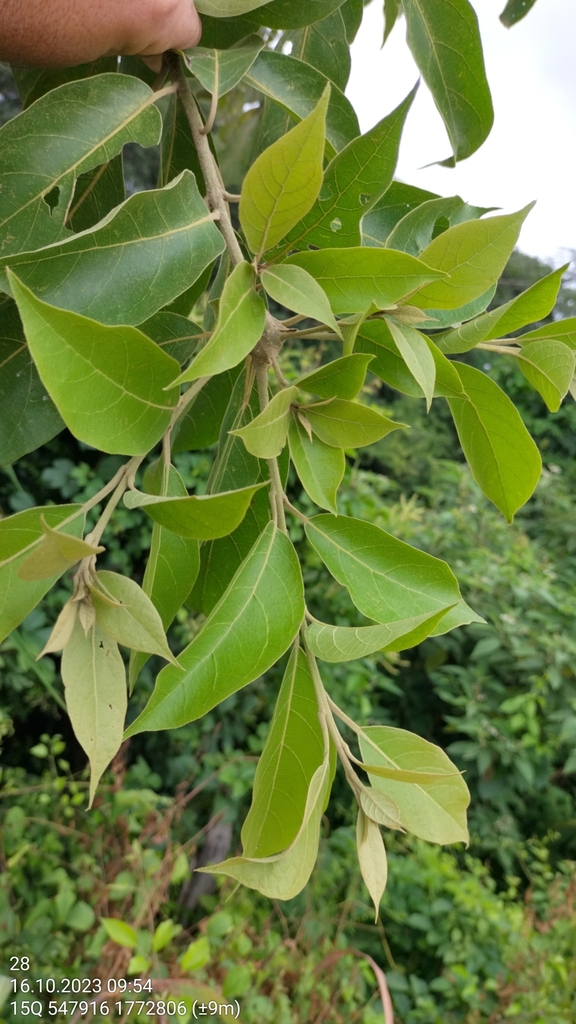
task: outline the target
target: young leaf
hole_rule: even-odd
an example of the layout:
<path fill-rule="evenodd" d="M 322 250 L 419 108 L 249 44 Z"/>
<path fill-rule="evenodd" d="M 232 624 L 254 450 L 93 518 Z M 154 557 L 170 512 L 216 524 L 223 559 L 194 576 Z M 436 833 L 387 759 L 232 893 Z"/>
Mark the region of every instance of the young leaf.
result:
<path fill-rule="evenodd" d="M 459 363 L 458 370 L 465 392 L 465 398 L 453 398 L 448 400 L 463 451 L 474 478 L 484 493 L 500 510 L 510 523 L 516 511 L 529 499 L 535 488 L 541 474 L 541 459 L 537 447 L 526 429 L 515 406 L 498 385 L 483 373 L 469 366 Z"/>
<path fill-rule="evenodd" d="M 183 55 L 186 66 L 199 81 L 205 90 L 219 98 L 234 88 L 249 70 L 265 43 L 260 36 L 254 34 L 248 36 L 239 43 L 226 50 L 210 49 L 201 46 L 185 51 Z"/>
<path fill-rule="evenodd" d="M 388 327 L 399 351 L 410 371 L 425 395 L 427 408 L 429 411 L 434 394 L 436 375 L 436 368 L 434 359 L 424 336 L 412 327 L 405 324 L 395 322 L 391 318 L 387 318 Z"/>
<path fill-rule="evenodd" d="M 398 540 L 376 526 L 353 518 L 341 516 L 320 515 L 311 519 L 306 526 L 307 537 L 336 580 L 347 588 L 355 605 L 365 615 L 379 623 L 394 623 L 399 620 L 427 614 L 436 614 L 454 605 L 460 598 L 458 583 L 449 567 L 442 561 Z"/>
<path fill-rule="evenodd" d="M 285 388 L 277 393 L 262 412 L 247 425 L 231 432 L 242 439 L 248 451 L 256 457 L 265 459 L 278 457 L 285 446 L 290 422 L 290 409 L 292 404 L 298 396 L 298 388 L 293 386 Z"/>
<path fill-rule="evenodd" d="M 161 116 L 155 105 L 158 97 L 144 82 L 130 76 L 113 73 L 67 83 L 49 92 L 18 116 L 8 121 L 0 130 L 0 147 L 2 151 L 2 172 L 0 178 L 0 252 L 2 256 L 48 245 L 68 236 L 64 225 L 76 177 L 112 158 L 130 141 L 149 147 L 158 143 L 161 129 Z M 43 198 L 55 193 L 57 204 L 52 210 Z"/>
<path fill-rule="evenodd" d="M 263 532 L 194 640 L 179 656 L 180 670 L 167 665 L 158 676 L 155 689 L 147 706 L 127 731 L 127 736 L 150 730 L 175 728 L 201 717 L 227 697 L 252 681 L 269 668 L 290 647 L 304 616 L 303 584 L 298 560 L 290 541 L 270 523 Z"/>
<path fill-rule="evenodd" d="M 325 444 L 342 448 L 354 448 L 371 444 L 397 429 L 405 428 L 406 424 L 393 421 L 373 409 L 355 402 L 351 402 L 341 399 L 332 399 L 324 403 L 309 405 L 302 408 L 314 432 Z"/>
<path fill-rule="evenodd" d="M 343 478 L 345 467 L 345 457 L 342 449 L 326 445 L 318 437 L 311 439 L 295 415 L 291 421 L 288 435 L 290 455 L 302 486 L 314 503 L 338 515 L 336 500 L 338 488 Z"/>
<path fill-rule="evenodd" d="M 28 581 L 42 580 L 58 576 L 83 558 L 96 555 L 106 550 L 101 546 L 95 546 L 79 538 L 53 529 L 41 515 L 41 523 L 43 535 L 42 543 L 33 550 L 23 561 L 18 570 L 18 575 L 20 579 Z"/>
<path fill-rule="evenodd" d="M 395 801 L 388 795 L 372 787 L 363 787 L 359 793 L 359 803 L 366 816 L 378 825 L 382 825 L 388 828 L 400 831 L 404 831 L 399 819 L 400 813 Z"/>
<path fill-rule="evenodd" d="M 150 654 L 156 654 L 178 667 L 178 663 L 169 648 L 160 616 L 150 599 L 133 579 L 105 570 L 97 572 L 93 585 L 90 589 L 92 600 L 96 613 L 96 621 L 105 633 L 124 646 Z"/>
<path fill-rule="evenodd" d="M 142 333 L 131 327 L 108 327 L 71 312 L 58 309 L 41 301 L 11 273 L 11 288 L 18 304 L 30 350 L 41 378 L 67 426 L 77 438 L 105 452 L 133 455 L 146 453 L 156 444 L 168 426 L 172 411 L 178 400 L 178 390 L 164 390 L 173 380 L 179 365 Z"/>
<path fill-rule="evenodd" d="M 61 572 L 46 580 L 27 582 L 18 577 L 18 570 L 31 551 L 37 548 L 44 536 L 42 524 L 43 520 L 51 527 L 58 526 L 75 514 L 81 512 L 81 505 L 70 505 L 37 507 L 0 519 L 0 642 L 13 631 L 35 607 L 60 576 Z M 60 528 L 69 535 L 77 537 L 82 535 L 84 527 L 84 515 L 79 515 L 75 520 Z"/>
<path fill-rule="evenodd" d="M 379 827 L 372 819 L 366 816 L 363 810 L 359 807 L 357 819 L 356 838 L 358 857 L 361 874 L 375 907 L 375 920 L 378 920 L 380 902 L 386 886 L 388 874 L 386 851 Z"/>
<path fill-rule="evenodd" d="M 268 482 L 264 482 L 237 490 L 212 494 L 180 496 L 166 496 L 145 494 L 138 491 L 127 491 L 124 496 L 124 503 L 129 509 L 144 507 L 149 516 L 156 522 L 182 537 L 200 540 L 208 540 L 225 536 L 235 530 L 244 517 L 254 495 L 259 489 L 266 486 Z"/>
<path fill-rule="evenodd" d="M 70 639 L 63 651 L 61 669 L 67 708 L 76 738 L 89 758 L 91 771 L 89 797 L 89 807 L 92 803 L 99 780 L 120 747 L 127 704 L 125 668 L 116 643 L 105 634 L 97 624 L 86 635 L 77 619 Z"/>
<path fill-rule="evenodd" d="M 0 329 L 0 466 L 10 465 L 26 454 L 35 450 L 56 435 L 64 426 L 62 419 L 43 387 L 27 347 L 21 323 L 15 303 L 8 300 L 1 310 L 2 325 Z"/>
<path fill-rule="evenodd" d="M 64 605 L 58 617 L 48 640 L 43 649 L 38 656 L 37 661 L 46 654 L 62 651 L 69 641 L 72 634 L 78 611 L 78 603 L 69 599 Z"/>
<path fill-rule="evenodd" d="M 522 346 L 517 359 L 519 368 L 526 378 L 541 395 L 550 411 L 556 412 L 567 392 L 574 376 L 575 366 L 575 353 L 566 345 L 559 341 L 549 339 L 545 341 L 534 341 Z"/>
<path fill-rule="evenodd" d="M 468 157 L 480 147 L 490 132 L 493 122 L 493 108 L 485 71 L 481 41 L 476 14 L 468 0 L 450 0 L 449 5 L 442 0 L 402 0 L 402 8 L 406 18 L 408 44 L 446 126 L 453 149 L 453 159 L 445 161 L 449 166 Z"/>
<path fill-rule="evenodd" d="M 43 249 L 0 260 L 0 267 L 8 264 L 22 282 L 44 301 L 59 308 L 67 309 L 109 325 L 137 325 L 149 318 L 191 285 L 224 249 L 224 241 L 199 192 L 194 175 L 185 170 L 164 189 L 143 191 L 134 195 L 93 228 L 78 235 L 67 235 L 66 240 Z M 0 279 L 6 281 L 6 273 L 3 269 Z"/>
<path fill-rule="evenodd" d="M 279 264 L 261 272 L 261 281 L 266 291 L 276 302 L 294 312 L 319 321 L 330 327 L 341 337 L 340 329 L 332 313 L 326 294 L 313 277 L 300 267 Z"/>
<path fill-rule="evenodd" d="M 263 300 L 255 291 L 255 276 L 253 267 L 248 262 L 243 262 L 236 266 L 226 281 L 219 305 L 218 319 L 212 337 L 196 357 L 189 368 L 177 379 L 176 383 L 196 380 L 201 377 L 219 374 L 236 366 L 247 356 L 257 343 L 263 332 L 266 312 Z"/>
<path fill-rule="evenodd" d="M 326 399 L 333 397 L 349 400 L 356 398 L 363 386 L 367 369 L 372 357 L 360 354 L 351 354 L 332 361 L 325 365 L 298 378 L 295 383 L 300 389 Z"/>
<path fill-rule="evenodd" d="M 451 354 L 469 351 L 478 343 L 504 337 L 526 325 L 542 319 L 549 315 L 555 304 L 562 277 L 568 267 L 565 265 L 535 283 L 531 287 L 502 306 L 495 309 L 435 338 L 436 343 L 443 352 Z"/>
<path fill-rule="evenodd" d="M 326 112 L 330 90 L 326 90 L 315 109 L 304 120 L 262 153 L 251 166 L 244 180 L 239 208 L 240 223 L 251 251 L 260 255 L 278 243 L 308 211 L 316 200 L 322 183 Z"/>
<path fill-rule="evenodd" d="M 363 729 L 359 741 L 363 759 L 370 764 L 410 771 L 436 772 L 443 777 L 432 783 L 410 783 L 381 778 L 375 775 L 370 776 L 371 785 L 393 799 L 398 807 L 402 827 L 422 839 L 442 844 L 461 842 L 467 843 L 469 838 L 466 823 L 466 811 L 470 798 L 466 783 L 442 749 L 405 730 L 381 726 L 370 726 Z"/>
<path fill-rule="evenodd" d="M 267 857 L 288 848 L 298 835 L 304 816 L 308 793 L 313 775 L 324 762 L 324 739 L 318 715 L 318 705 L 313 682 L 304 652 L 295 647 L 292 652 L 284 676 L 267 740 L 256 771 L 251 808 L 243 826 L 241 835 L 244 857 Z"/>
<path fill-rule="evenodd" d="M 386 624 L 358 627 L 341 627 L 315 622 L 308 626 L 306 634 L 308 644 L 314 655 L 326 662 L 340 662 L 354 660 L 388 649 L 390 645 L 409 636 L 411 640 L 399 648 L 404 649 L 417 643 L 428 637 L 447 612 L 443 610 L 432 614 L 426 613 Z"/>
<path fill-rule="evenodd" d="M 430 268 L 408 254 L 387 250 L 374 250 L 364 247 L 350 247 L 298 252 L 287 259 L 286 264 L 299 266 L 308 271 L 322 287 L 328 296 L 332 308 L 335 313 L 364 313 L 374 303 L 378 309 L 385 308 L 410 295 L 422 286 L 445 276 L 441 271 Z"/>
<path fill-rule="evenodd" d="M 411 299 L 412 304 L 427 310 L 453 310 L 480 297 L 492 285 L 498 280 L 516 244 L 522 224 L 534 204 L 530 204 L 517 213 L 464 222 L 448 229 L 433 240 L 420 255 L 421 262 L 449 276 L 423 287 Z"/>

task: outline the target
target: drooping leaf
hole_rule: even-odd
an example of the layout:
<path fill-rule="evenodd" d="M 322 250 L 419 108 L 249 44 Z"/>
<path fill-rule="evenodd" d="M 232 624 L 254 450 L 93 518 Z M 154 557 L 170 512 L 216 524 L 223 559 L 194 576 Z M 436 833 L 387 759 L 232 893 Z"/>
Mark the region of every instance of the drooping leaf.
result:
<path fill-rule="evenodd" d="M 161 116 L 154 105 L 158 97 L 144 82 L 126 75 L 103 74 L 80 81 L 69 82 L 41 97 L 25 111 L 5 124 L 0 131 L 0 145 L 2 152 L 2 171 L 0 179 L 0 257 L 47 245 L 67 236 L 64 224 L 76 177 L 117 155 L 127 142 L 137 142 L 144 146 L 154 145 L 160 140 Z M 50 194 L 58 201 L 52 209 L 43 198 Z"/>
<path fill-rule="evenodd" d="M 307 537 L 336 580 L 347 588 L 356 607 L 369 618 L 379 623 L 394 623 L 403 619 L 446 611 L 460 599 L 459 587 L 455 577 L 446 563 L 399 540 L 372 524 L 348 517 L 341 516 L 319 515 L 310 520 L 306 527 Z"/>
<path fill-rule="evenodd" d="M 24 455 L 43 445 L 63 429 L 64 423 L 41 382 L 27 346 L 18 312 L 14 302 L 7 302 L 1 309 L 0 346 L 0 466 L 10 465 Z"/>
<path fill-rule="evenodd" d="M 434 613 L 428 613 L 380 625 L 357 627 L 340 627 L 316 622 L 309 625 L 306 634 L 308 643 L 313 653 L 322 660 L 328 662 L 342 662 L 364 657 L 389 648 L 393 643 L 396 648 L 404 649 L 408 643 L 402 647 L 397 643 L 410 635 L 410 647 L 428 637 L 446 613 L 445 609 Z"/>
<path fill-rule="evenodd" d="M 267 483 L 259 483 L 254 485 L 237 490 L 212 494 L 180 496 L 168 496 L 145 494 L 139 491 L 127 491 L 123 498 L 127 508 L 143 508 L 154 521 L 182 537 L 200 540 L 209 540 L 224 536 L 234 531 L 242 520 L 255 493 Z"/>
<path fill-rule="evenodd" d="M 288 848 L 297 836 L 304 816 L 307 797 L 313 775 L 324 762 L 324 739 L 318 715 L 318 705 L 313 682 L 304 652 L 294 647 L 285 672 L 268 737 L 256 771 L 251 808 L 243 825 L 241 837 L 244 857 L 266 857 Z"/>
<path fill-rule="evenodd" d="M 374 303 L 377 309 L 385 308 L 408 296 L 429 282 L 444 277 L 443 272 L 432 269 L 407 254 L 384 249 L 374 250 L 364 247 L 350 247 L 298 252 L 288 258 L 287 264 L 303 267 L 322 287 L 328 296 L 334 313 L 364 313 Z"/>
<path fill-rule="evenodd" d="M 53 528 L 47 523 L 45 518 L 41 516 L 42 542 L 30 552 L 21 564 L 18 570 L 19 578 L 26 581 L 32 581 L 43 580 L 59 576 L 69 568 L 85 557 L 91 557 L 106 550 L 101 546 L 95 546 L 82 539 Z"/>
<path fill-rule="evenodd" d="M 300 389 L 323 398 L 337 397 L 342 399 L 351 400 L 355 398 L 361 390 L 364 383 L 367 368 L 371 361 L 371 356 L 360 354 L 352 354 L 332 361 L 325 365 L 298 378 L 295 382 Z"/>
<path fill-rule="evenodd" d="M 399 819 L 399 810 L 394 800 L 383 792 L 372 787 L 362 787 L 359 794 L 359 803 L 366 816 L 377 824 L 400 831 L 404 831 Z"/>
<path fill-rule="evenodd" d="M 342 448 L 355 448 L 371 444 L 397 429 L 405 428 L 406 424 L 400 423 L 392 420 L 373 409 L 356 402 L 335 398 L 326 402 L 304 406 L 303 411 L 311 426 L 313 431 L 325 444 Z"/>
<path fill-rule="evenodd" d="M 256 457 L 264 459 L 276 458 L 285 446 L 290 422 L 290 409 L 292 404 L 298 396 L 298 388 L 293 386 L 280 390 L 271 400 L 264 410 L 246 426 L 232 431 L 242 439 L 248 451 Z"/>
<path fill-rule="evenodd" d="M 395 169 L 402 130 L 415 94 L 413 90 L 400 105 L 366 134 L 353 139 L 331 162 L 325 171 L 323 183 L 318 198 L 310 211 L 287 236 L 285 251 L 305 248 L 309 245 L 330 248 L 336 244 L 341 247 L 361 245 L 360 222 L 379 200 L 389 186 Z"/>
<path fill-rule="evenodd" d="M 297 417 L 293 417 L 290 425 L 288 438 L 291 458 L 302 485 L 312 501 L 337 515 L 336 495 L 343 477 L 345 468 L 345 458 L 343 450 L 325 444 L 317 437 L 311 439 Z"/>
<path fill-rule="evenodd" d="M 279 264 L 261 272 L 262 283 L 266 291 L 276 302 L 294 312 L 316 320 L 329 326 L 341 337 L 341 332 L 331 310 L 328 298 L 323 290 L 313 277 L 300 267 Z"/>
<path fill-rule="evenodd" d="M 512 521 L 515 512 L 529 499 L 540 477 L 541 459 L 537 447 L 527 431 L 515 406 L 492 379 L 472 367 L 459 363 L 457 367 L 465 392 L 465 398 L 449 398 L 449 404 L 463 450 L 474 478 L 484 493 L 500 510 L 508 521 Z"/>
<path fill-rule="evenodd" d="M 10 273 L 11 289 L 16 299 L 30 350 L 41 379 L 67 426 L 78 439 L 109 453 L 144 454 L 158 441 L 166 429 L 179 396 L 177 389 L 165 390 L 173 381 L 179 365 L 148 338 L 133 327 L 108 327 L 75 313 L 55 308 L 40 300 Z"/>
<path fill-rule="evenodd" d="M 168 645 L 160 615 L 150 599 L 134 580 L 107 570 L 101 570 L 96 575 L 93 585 L 90 589 L 92 601 L 96 611 L 96 621 L 105 633 L 124 646 L 150 654 L 156 654 L 177 666 L 178 662 L 172 654 Z"/>
<path fill-rule="evenodd" d="M 81 505 L 68 505 L 37 507 L 0 519 L 0 642 L 6 638 L 35 607 L 62 573 L 56 573 L 52 578 L 38 581 L 23 581 L 18 574 L 19 568 L 28 555 L 39 546 L 44 536 L 42 525 L 42 520 L 54 528 L 81 511 Z M 83 535 L 84 517 L 79 515 L 74 520 L 60 528 L 69 535 L 77 537 Z"/>
<path fill-rule="evenodd" d="M 445 124 L 453 148 L 453 159 L 446 161 L 449 165 L 468 157 L 480 147 L 490 132 L 493 122 L 493 108 L 485 71 L 482 47 L 476 14 L 468 0 L 403 0 L 402 8 L 406 18 L 408 44 Z"/>
<path fill-rule="evenodd" d="M 448 757 L 440 748 L 416 735 L 405 730 L 382 726 L 370 726 L 364 728 L 359 740 L 363 759 L 369 764 L 392 767 L 414 771 L 435 772 L 445 776 L 434 783 L 409 783 L 391 780 L 372 775 L 370 780 L 373 787 L 393 798 L 399 810 L 401 823 L 406 830 L 425 840 L 442 844 L 469 841 L 466 823 L 466 810 L 470 799 L 466 783 Z"/>
<path fill-rule="evenodd" d="M 305 62 L 275 51 L 262 50 L 244 79 L 248 84 L 281 106 L 298 121 L 307 117 L 320 101 L 328 82 L 325 76 Z M 326 117 L 327 155 L 332 156 L 360 134 L 357 117 L 350 103 L 339 89 L 332 85 Z M 282 0 L 273 0 L 274 6 Z"/>
<path fill-rule="evenodd" d="M 254 269 L 248 262 L 243 262 L 236 266 L 226 281 L 219 305 L 218 317 L 214 333 L 208 342 L 195 358 L 189 368 L 178 379 L 178 383 L 195 380 L 203 376 L 218 374 L 237 366 L 260 340 L 264 326 L 266 312 L 263 300 L 255 290 L 255 278 Z"/>
<path fill-rule="evenodd" d="M 201 717 L 224 699 L 262 674 L 289 648 L 304 617 L 303 587 L 299 563 L 290 541 L 270 523 L 263 532 L 194 640 L 179 656 L 180 670 L 168 665 L 158 676 L 155 689 L 147 706 L 127 731 L 127 736 L 148 730 L 175 728 Z"/>
<path fill-rule="evenodd" d="M 36 295 L 52 305 L 73 311 L 107 324 L 138 324 L 149 318 L 187 288 L 224 249 L 224 240 L 199 193 L 194 176 L 189 170 L 184 172 L 164 189 L 136 193 L 94 228 L 44 249 L 1 260 L 0 265 L 8 265 Z M 0 278 L 5 280 L 7 274 L 3 271 Z"/>
<path fill-rule="evenodd" d="M 99 780 L 120 747 L 127 705 L 125 668 L 116 643 L 104 633 L 96 623 L 85 637 L 81 624 L 77 619 L 71 637 L 63 651 L 61 669 L 65 692 L 66 704 L 75 736 L 88 757 L 91 769 L 89 797 L 89 806 L 93 801 Z"/>
<path fill-rule="evenodd" d="M 240 222 L 251 251 L 260 255 L 278 243 L 309 210 L 317 198 L 322 182 L 326 113 L 330 93 L 328 87 L 316 107 L 307 117 L 258 156 L 244 179 L 239 207 Z"/>
<path fill-rule="evenodd" d="M 386 851 L 379 827 L 372 819 L 366 816 L 363 810 L 359 807 L 357 819 L 356 838 L 358 857 L 361 874 L 375 907 L 375 920 L 378 921 L 380 902 L 386 886 L 388 874 Z"/>
<path fill-rule="evenodd" d="M 516 244 L 521 227 L 533 204 L 514 214 L 497 216 L 482 220 L 467 221 L 450 228 L 435 238 L 421 254 L 420 259 L 423 263 L 447 274 L 446 278 L 425 286 L 411 299 L 411 303 L 425 310 L 440 309 L 455 309 L 479 297 L 498 280 Z"/>
<path fill-rule="evenodd" d="M 436 375 L 436 366 L 425 337 L 419 332 L 408 325 L 396 322 L 389 317 L 387 323 L 395 343 L 408 368 L 422 390 L 426 399 L 427 408 L 429 410 L 434 394 Z"/>
<path fill-rule="evenodd" d="M 49 638 L 37 659 L 48 653 L 61 652 L 71 638 L 78 611 L 78 603 L 70 599 L 64 605 L 60 612 Z"/>
<path fill-rule="evenodd" d="M 364 322 L 360 327 L 355 342 L 355 348 L 358 353 L 371 354 L 370 372 L 376 375 L 387 384 L 404 394 L 419 398 L 424 398 L 422 390 L 410 371 L 393 338 L 387 321 L 383 319 L 377 319 Z"/>
<path fill-rule="evenodd" d="M 540 341 L 535 341 L 522 346 L 517 358 L 518 366 L 526 378 L 541 395 L 550 411 L 556 412 L 568 391 L 575 373 L 575 353 L 560 341 L 549 339 Z"/>
<path fill-rule="evenodd" d="M 553 309 L 561 283 L 561 279 L 567 268 L 566 264 L 535 283 L 526 290 L 505 304 L 435 338 L 436 344 L 445 353 L 460 353 L 470 350 L 478 343 L 503 337 L 529 324 L 545 318 Z"/>
<path fill-rule="evenodd" d="M 207 91 L 220 97 L 224 95 L 235 87 L 249 70 L 265 43 L 261 37 L 255 34 L 249 36 L 227 50 L 210 49 L 200 46 L 184 52 L 184 61 L 187 67 Z"/>

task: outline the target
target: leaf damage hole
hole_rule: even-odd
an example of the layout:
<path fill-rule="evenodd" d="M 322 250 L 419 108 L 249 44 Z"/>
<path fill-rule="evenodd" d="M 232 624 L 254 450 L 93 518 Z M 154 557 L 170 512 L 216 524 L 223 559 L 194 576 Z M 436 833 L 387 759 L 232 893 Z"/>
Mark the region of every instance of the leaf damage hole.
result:
<path fill-rule="evenodd" d="M 60 199 L 60 189 L 58 186 L 54 186 L 50 191 L 43 196 L 44 202 L 48 205 L 51 215 L 58 206 Z"/>

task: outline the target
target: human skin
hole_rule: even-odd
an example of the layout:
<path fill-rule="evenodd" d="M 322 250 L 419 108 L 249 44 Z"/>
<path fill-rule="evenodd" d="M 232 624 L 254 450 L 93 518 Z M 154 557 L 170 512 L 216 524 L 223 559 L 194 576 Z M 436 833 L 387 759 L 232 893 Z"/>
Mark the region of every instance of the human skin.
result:
<path fill-rule="evenodd" d="M 15 64 L 40 67 L 66 67 L 89 62 L 106 55 L 140 55 L 148 58 L 169 49 L 187 49 L 198 44 L 201 34 L 200 19 L 191 0 L 0 0 L 0 60 Z"/>

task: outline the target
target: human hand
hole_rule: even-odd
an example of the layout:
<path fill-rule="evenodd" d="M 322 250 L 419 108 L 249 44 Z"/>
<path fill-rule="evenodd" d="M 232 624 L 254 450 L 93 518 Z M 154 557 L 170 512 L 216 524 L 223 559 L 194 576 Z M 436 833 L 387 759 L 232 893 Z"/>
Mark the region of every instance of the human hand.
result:
<path fill-rule="evenodd" d="M 198 44 L 201 34 L 201 24 L 192 0 L 0 0 L 0 60 L 30 66 L 63 67 L 86 63 L 107 55 L 141 55 L 148 58 L 170 49 L 187 49 Z"/>

